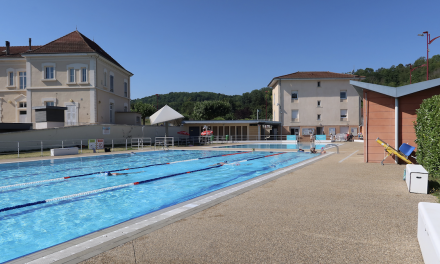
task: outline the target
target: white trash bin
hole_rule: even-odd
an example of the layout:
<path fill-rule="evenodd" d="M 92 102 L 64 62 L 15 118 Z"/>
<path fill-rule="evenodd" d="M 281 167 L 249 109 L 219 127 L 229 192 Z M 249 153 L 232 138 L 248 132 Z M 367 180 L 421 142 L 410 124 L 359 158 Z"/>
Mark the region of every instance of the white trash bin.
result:
<path fill-rule="evenodd" d="M 406 181 L 408 188 L 409 192 L 414 193 L 416 193 L 427 194 L 428 188 L 428 172 L 424 169 L 422 165 L 408 164 L 406 166 Z"/>

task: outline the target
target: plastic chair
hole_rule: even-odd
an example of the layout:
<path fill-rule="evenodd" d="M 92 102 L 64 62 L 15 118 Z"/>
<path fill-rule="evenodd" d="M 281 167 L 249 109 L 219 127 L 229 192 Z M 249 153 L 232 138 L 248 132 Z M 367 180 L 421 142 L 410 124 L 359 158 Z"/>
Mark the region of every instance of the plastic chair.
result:
<path fill-rule="evenodd" d="M 404 143 L 400 146 L 399 151 L 407 157 L 410 156 L 410 155 L 414 150 L 416 148 L 405 143 Z"/>

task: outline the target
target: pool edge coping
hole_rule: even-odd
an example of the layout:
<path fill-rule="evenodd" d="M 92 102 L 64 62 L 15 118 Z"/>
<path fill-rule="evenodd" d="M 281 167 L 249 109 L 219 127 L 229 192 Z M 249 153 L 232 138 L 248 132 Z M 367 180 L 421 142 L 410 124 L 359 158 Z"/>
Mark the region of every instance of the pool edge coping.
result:
<path fill-rule="evenodd" d="M 7 264 L 24 263 L 78 263 L 137 238 L 148 234 L 166 226 L 216 205 L 279 178 L 296 170 L 302 168 L 334 154 L 336 152 L 330 152 L 300 162 L 256 177 L 221 189 L 206 194 L 192 199 L 124 222 L 45 249 L 21 257 L 7 262 Z M 140 227 L 134 227 L 137 225 L 143 225 Z"/>

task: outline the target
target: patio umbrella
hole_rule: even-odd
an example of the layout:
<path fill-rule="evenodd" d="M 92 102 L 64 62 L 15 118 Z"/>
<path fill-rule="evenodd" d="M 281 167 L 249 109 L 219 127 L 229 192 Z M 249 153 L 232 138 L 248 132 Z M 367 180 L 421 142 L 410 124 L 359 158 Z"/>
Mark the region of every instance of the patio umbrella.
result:
<path fill-rule="evenodd" d="M 207 130 L 205 131 L 204 131 L 200 134 L 203 136 L 212 135 L 213 133 L 213 131 Z"/>
<path fill-rule="evenodd" d="M 151 125 L 158 124 L 156 123 L 168 122 L 184 118 L 185 117 L 167 105 L 166 105 L 152 115 L 150 117 L 150 121 Z"/>
<path fill-rule="evenodd" d="M 189 133 L 185 131 L 181 131 L 177 132 L 177 134 L 189 136 Z"/>

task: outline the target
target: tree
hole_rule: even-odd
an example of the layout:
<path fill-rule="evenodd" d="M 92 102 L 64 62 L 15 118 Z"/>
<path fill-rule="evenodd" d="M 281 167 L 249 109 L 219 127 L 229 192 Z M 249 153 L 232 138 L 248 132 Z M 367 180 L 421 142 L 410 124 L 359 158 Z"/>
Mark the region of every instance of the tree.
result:
<path fill-rule="evenodd" d="M 229 102 L 225 101 L 216 100 L 214 101 L 210 101 L 196 102 L 194 108 L 194 113 L 193 115 L 194 119 L 199 120 L 211 120 L 217 117 L 222 117 L 230 113 L 231 113 L 232 109 L 231 105 Z"/>
<path fill-rule="evenodd" d="M 133 107 L 132 112 L 136 112 L 142 115 L 143 123 L 145 125 L 147 115 L 148 117 L 150 116 L 156 112 L 156 108 L 152 105 L 150 104 L 144 103 L 141 101 L 136 101 L 138 102 L 134 103 L 132 109 Z"/>

